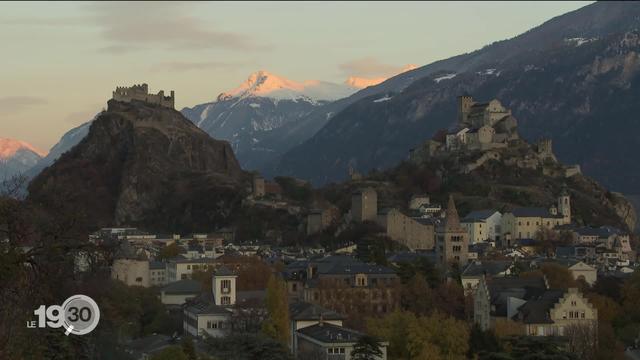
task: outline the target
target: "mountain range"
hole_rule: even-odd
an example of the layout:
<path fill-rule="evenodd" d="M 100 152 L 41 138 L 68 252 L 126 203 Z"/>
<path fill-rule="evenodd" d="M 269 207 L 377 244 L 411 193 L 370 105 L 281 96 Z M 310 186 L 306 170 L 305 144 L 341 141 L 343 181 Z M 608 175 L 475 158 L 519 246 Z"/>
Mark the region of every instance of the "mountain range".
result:
<path fill-rule="evenodd" d="M 640 130 L 633 120 L 638 100 L 636 29 L 640 23 L 640 3 L 598 2 L 555 18 L 514 38 L 493 43 L 481 49 L 406 71 L 379 83 L 382 79 L 348 79 L 345 85 L 315 81 L 295 82 L 265 71 L 256 72 L 237 88 L 220 94 L 214 101 L 181 110 L 186 117 L 212 136 L 229 142 L 243 168 L 260 170 L 266 176 L 291 175 L 321 184 L 346 178 L 350 167 L 363 173 L 375 168 L 387 168 L 406 158 L 408 151 L 430 137 L 439 130 L 452 127 L 455 122 L 455 98 L 466 91 L 481 101 L 497 98 L 513 111 L 520 124 L 521 135 L 531 141 L 544 136 L 553 139 L 555 152 L 563 162 L 580 164 L 584 172 L 616 191 L 636 194 L 640 179 L 640 170 L 630 154 L 639 141 L 634 132 Z M 80 140 L 88 130 L 90 122 L 69 132 L 30 173 L 35 174 Z M 354 87 L 375 84 L 359 90 Z"/>
<path fill-rule="evenodd" d="M 406 158 L 410 149 L 434 135 L 438 130 L 450 128 L 456 121 L 455 98 L 466 92 L 483 101 L 497 98 L 513 111 L 520 124 L 520 134 L 531 141 L 545 136 L 554 140 L 555 150 L 562 162 L 580 164 L 584 172 L 616 191 L 635 193 L 640 185 L 640 170 L 632 153 L 639 142 L 635 118 L 639 101 L 638 52 L 636 28 L 640 25 L 640 3 L 598 2 L 555 18 L 514 38 L 494 43 L 476 51 L 433 63 L 397 76 L 316 110 L 309 117 L 322 117 L 321 112 L 332 111 L 337 112 L 326 125 L 307 141 L 288 151 L 270 173 L 300 177 L 321 184 L 346 178 L 350 167 L 363 173 L 375 168 L 387 168 Z"/>

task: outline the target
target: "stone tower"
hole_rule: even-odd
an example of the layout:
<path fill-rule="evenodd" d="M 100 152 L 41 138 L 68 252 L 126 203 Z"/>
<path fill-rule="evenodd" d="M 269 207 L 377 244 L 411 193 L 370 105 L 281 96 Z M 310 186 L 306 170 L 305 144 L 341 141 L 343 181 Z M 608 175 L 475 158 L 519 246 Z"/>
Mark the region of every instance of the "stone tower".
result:
<path fill-rule="evenodd" d="M 549 155 L 553 153 L 552 148 L 552 140 L 550 139 L 540 139 L 537 143 L 537 150 L 539 154 L 544 155 Z"/>
<path fill-rule="evenodd" d="M 461 226 L 459 217 L 454 202 L 453 197 L 450 195 L 445 217 L 444 222 L 436 231 L 436 252 L 437 258 L 441 266 L 445 268 L 452 264 L 456 264 L 461 267 L 467 264 L 468 260 L 468 249 L 469 243 L 467 231 Z"/>
<path fill-rule="evenodd" d="M 352 206 L 351 208 L 353 220 L 357 222 L 370 221 L 376 221 L 377 217 L 377 193 L 372 187 L 360 190 L 354 191 L 352 195 Z"/>
<path fill-rule="evenodd" d="M 468 117 L 471 107 L 474 103 L 473 98 L 469 95 L 465 93 L 457 98 L 458 102 L 458 124 L 466 124 L 468 121 Z"/>
<path fill-rule="evenodd" d="M 563 224 L 571 224 L 571 211 L 570 196 L 568 192 L 566 187 L 563 188 L 557 200 L 558 204 L 557 206 L 559 214 L 563 216 Z"/>
<path fill-rule="evenodd" d="M 236 275 L 226 267 L 222 266 L 213 273 L 212 282 L 212 289 L 215 305 L 222 306 L 228 306 L 235 305 L 236 301 Z"/>

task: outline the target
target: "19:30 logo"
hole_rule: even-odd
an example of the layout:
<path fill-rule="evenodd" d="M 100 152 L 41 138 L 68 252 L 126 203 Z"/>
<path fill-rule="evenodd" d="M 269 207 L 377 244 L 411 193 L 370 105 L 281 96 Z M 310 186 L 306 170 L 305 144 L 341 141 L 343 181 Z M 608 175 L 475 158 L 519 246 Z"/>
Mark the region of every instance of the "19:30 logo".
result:
<path fill-rule="evenodd" d="M 59 328 L 63 327 L 65 330 L 65 335 L 73 334 L 78 335 L 84 335 L 93 331 L 98 324 L 100 316 L 99 307 L 93 299 L 85 295 L 75 295 L 70 297 L 61 305 L 56 305 L 48 306 L 42 305 L 33 312 L 38 318 L 37 322 L 33 321 L 27 322 L 27 327 L 32 328 Z"/>

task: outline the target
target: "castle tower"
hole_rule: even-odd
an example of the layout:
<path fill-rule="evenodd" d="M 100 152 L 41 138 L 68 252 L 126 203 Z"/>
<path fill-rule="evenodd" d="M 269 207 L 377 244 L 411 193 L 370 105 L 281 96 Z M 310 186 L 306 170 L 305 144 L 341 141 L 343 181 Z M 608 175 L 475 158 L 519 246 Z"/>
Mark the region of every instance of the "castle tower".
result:
<path fill-rule="evenodd" d="M 352 206 L 351 208 L 353 220 L 357 222 L 372 221 L 376 221 L 377 217 L 377 193 L 372 187 L 360 190 L 354 191 L 352 195 Z"/>
<path fill-rule="evenodd" d="M 450 195 L 444 222 L 436 231 L 436 252 L 437 258 L 441 266 L 445 268 L 452 264 L 456 264 L 461 267 L 467 264 L 468 260 L 468 249 L 469 243 L 467 231 L 461 226 L 459 216 L 452 196 Z"/>
<path fill-rule="evenodd" d="M 222 306 L 228 306 L 235 305 L 236 301 L 236 275 L 226 267 L 222 266 L 213 273 L 212 282 L 212 289 L 215 305 Z"/>
<path fill-rule="evenodd" d="M 559 214 L 563 216 L 563 224 L 571 224 L 571 213 L 570 196 L 565 186 L 563 188 L 557 200 L 558 204 L 557 206 Z"/>
<path fill-rule="evenodd" d="M 458 106 L 458 124 L 466 124 L 467 122 L 471 106 L 474 104 L 473 98 L 469 95 L 465 93 L 457 98 Z"/>
<path fill-rule="evenodd" d="M 253 195 L 256 198 L 260 198 L 264 196 L 265 194 L 265 180 L 262 176 L 257 175 L 253 177 L 253 181 L 252 185 Z"/>

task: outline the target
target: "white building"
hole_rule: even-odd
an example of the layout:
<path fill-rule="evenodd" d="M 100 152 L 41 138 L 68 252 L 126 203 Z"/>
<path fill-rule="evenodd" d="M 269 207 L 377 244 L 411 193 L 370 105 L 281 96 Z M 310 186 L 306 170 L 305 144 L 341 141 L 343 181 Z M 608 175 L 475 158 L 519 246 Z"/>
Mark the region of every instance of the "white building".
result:
<path fill-rule="evenodd" d="M 236 303 L 236 278 L 238 277 L 225 267 L 222 267 L 213 274 L 212 281 L 212 293 L 199 298 L 184 308 L 184 313 L 183 328 L 186 334 L 196 337 L 201 337 L 205 335 L 216 337 L 221 337 L 225 335 L 225 331 L 230 327 L 230 321 L 233 313 L 232 309 Z"/>
<path fill-rule="evenodd" d="M 502 214 L 495 210 L 480 210 L 478 211 L 473 211 L 463 218 L 461 222 L 463 227 L 466 229 L 469 235 L 469 243 L 472 244 L 489 241 L 493 242 L 494 241 L 498 242 L 500 239 L 501 230 Z"/>

